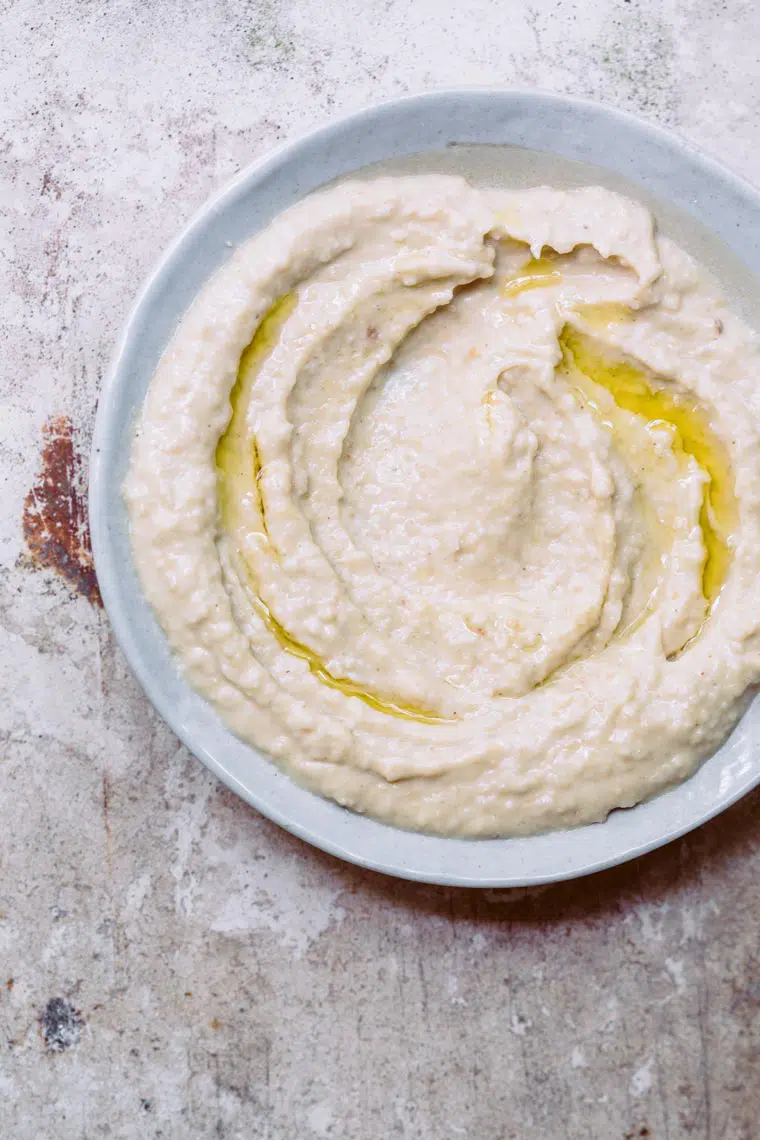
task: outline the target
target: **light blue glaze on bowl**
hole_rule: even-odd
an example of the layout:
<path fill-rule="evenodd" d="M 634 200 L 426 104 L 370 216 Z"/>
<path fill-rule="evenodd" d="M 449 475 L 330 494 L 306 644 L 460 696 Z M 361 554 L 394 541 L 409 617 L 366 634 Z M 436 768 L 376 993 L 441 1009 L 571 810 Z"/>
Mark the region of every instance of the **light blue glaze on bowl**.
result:
<path fill-rule="evenodd" d="M 642 196 L 673 204 L 714 234 L 760 278 L 760 193 L 715 162 L 663 130 L 627 115 L 589 102 L 542 93 L 474 89 L 413 96 L 365 110 L 282 147 L 248 169 L 200 211 L 161 260 L 141 292 L 117 346 L 99 403 L 90 472 L 90 517 L 94 555 L 101 592 L 118 642 L 152 703 L 189 749 L 232 789 L 269 818 L 309 842 L 346 860 L 396 876 L 430 882 L 485 887 L 525 886 L 574 877 L 618 864 L 675 839 L 722 811 L 760 782 L 760 706 L 756 699 L 728 741 L 689 781 L 645 804 L 612 814 L 605 823 L 525 838 L 461 841 L 406 832 L 347 811 L 297 786 L 262 754 L 231 735 L 209 705 L 180 678 L 163 634 L 143 596 L 131 558 L 127 516 L 121 493 L 135 417 L 162 351 L 178 321 L 204 282 L 238 245 L 288 205 L 319 186 L 368 164 L 442 148 L 452 143 L 512 145 L 595 165 L 642 188 Z"/>

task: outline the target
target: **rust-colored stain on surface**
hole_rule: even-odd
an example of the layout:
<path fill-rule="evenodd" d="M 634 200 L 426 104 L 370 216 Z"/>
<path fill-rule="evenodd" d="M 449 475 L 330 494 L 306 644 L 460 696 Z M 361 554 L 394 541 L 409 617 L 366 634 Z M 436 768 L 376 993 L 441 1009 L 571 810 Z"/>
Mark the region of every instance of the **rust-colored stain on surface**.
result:
<path fill-rule="evenodd" d="M 67 415 L 47 419 L 42 431 L 41 472 L 25 499 L 23 519 L 23 533 L 34 567 L 56 571 L 77 593 L 84 596 L 94 605 L 102 606 L 92 555 L 86 497 L 86 486 L 82 458 L 75 445 L 73 424 Z"/>

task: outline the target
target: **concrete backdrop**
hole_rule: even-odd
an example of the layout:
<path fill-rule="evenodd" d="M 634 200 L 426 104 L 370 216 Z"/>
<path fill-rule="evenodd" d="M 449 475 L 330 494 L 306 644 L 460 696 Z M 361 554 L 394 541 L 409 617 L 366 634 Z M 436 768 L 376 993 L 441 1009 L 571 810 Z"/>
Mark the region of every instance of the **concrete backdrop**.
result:
<path fill-rule="evenodd" d="M 627 867 L 570 885 L 520 892 L 472 892 L 407 885 L 353 869 L 308 848 L 247 809 L 196 763 L 155 716 L 114 644 L 92 574 L 83 497 L 89 436 L 105 361 L 135 292 L 158 253 L 207 195 L 267 148 L 333 115 L 400 93 L 467 83 L 534 86 L 600 98 L 672 127 L 760 183 L 760 14 L 755 0 L 253 0 L 100 0 L 0 1 L 0 621 L 0 1137 L 16 1140 L 69 1140 L 100 1137 L 376 1140 L 390 1136 L 436 1140 L 754 1140 L 759 1136 L 760 796 L 755 795 L 693 836 Z"/>

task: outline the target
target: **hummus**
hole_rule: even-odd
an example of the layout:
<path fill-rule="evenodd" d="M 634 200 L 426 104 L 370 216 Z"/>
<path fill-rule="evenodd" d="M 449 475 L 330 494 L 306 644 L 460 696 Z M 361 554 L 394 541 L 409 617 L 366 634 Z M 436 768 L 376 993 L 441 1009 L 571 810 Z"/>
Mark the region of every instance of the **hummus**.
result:
<path fill-rule="evenodd" d="M 239 736 L 270 754 L 295 780 L 341 804 L 405 828 L 462 836 L 514 835 L 599 820 L 686 778 L 729 732 L 760 673 L 760 358 L 756 336 L 731 313 L 711 279 L 683 251 L 659 235 L 644 207 L 602 188 L 479 190 L 457 176 L 421 175 L 348 182 L 304 199 L 242 247 L 199 295 L 171 340 L 150 386 L 136 435 L 126 487 L 135 560 L 143 586 L 187 677 Z"/>

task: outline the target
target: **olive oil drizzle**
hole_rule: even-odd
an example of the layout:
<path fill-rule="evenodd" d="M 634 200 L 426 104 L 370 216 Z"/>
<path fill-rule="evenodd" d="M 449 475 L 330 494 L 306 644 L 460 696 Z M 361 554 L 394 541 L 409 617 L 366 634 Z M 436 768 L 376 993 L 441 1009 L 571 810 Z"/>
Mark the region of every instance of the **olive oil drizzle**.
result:
<path fill-rule="evenodd" d="M 228 426 L 218 442 L 215 454 L 218 482 L 220 509 L 223 525 L 230 529 L 237 516 L 237 496 L 247 491 L 249 484 L 253 485 L 263 535 L 274 548 L 267 524 L 265 503 L 261 483 L 262 465 L 257 441 L 253 438 L 250 448 L 246 420 L 246 411 L 259 367 L 277 344 L 282 326 L 296 305 L 295 293 L 288 293 L 277 299 L 263 317 L 251 341 L 241 355 L 236 378 L 229 397 L 232 413 Z"/>
<path fill-rule="evenodd" d="M 562 329 L 559 339 L 564 361 L 589 380 L 609 393 L 619 408 L 643 418 L 650 424 L 670 428 L 674 453 L 678 456 L 693 458 L 705 474 L 699 518 L 705 550 L 702 572 L 702 592 L 708 603 L 713 603 L 728 576 L 732 556 L 731 533 L 736 524 L 738 513 L 730 460 L 722 442 L 713 430 L 703 409 L 663 386 L 651 382 L 644 369 L 625 358 L 604 350 L 593 338 L 567 323 Z"/>
<path fill-rule="evenodd" d="M 246 414 L 258 369 L 277 345 L 283 324 L 296 305 L 296 293 L 289 293 L 278 299 L 265 314 L 250 343 L 242 353 L 235 382 L 230 393 L 231 416 L 228 426 L 218 443 L 215 454 L 222 525 L 232 535 L 240 524 L 239 503 L 253 485 L 264 538 L 274 548 L 266 519 L 266 505 L 261 485 L 262 463 L 257 441 L 248 435 Z M 312 675 L 323 684 L 350 697 L 355 697 L 374 710 L 394 717 L 426 724 L 450 723 L 458 718 L 442 717 L 424 708 L 380 697 L 347 678 L 335 676 L 320 656 L 289 633 L 261 597 L 255 575 L 242 550 L 237 548 L 246 572 L 249 597 L 253 607 L 269 631 L 286 652 L 306 662 Z"/>
<path fill-rule="evenodd" d="M 531 258 L 518 270 L 518 275 L 509 279 L 503 284 L 501 292 L 503 297 L 511 297 L 530 290 L 554 286 L 562 282 L 562 273 L 554 267 L 554 257 L 544 256 L 538 258 Z"/>
<path fill-rule="evenodd" d="M 415 706 L 399 703 L 380 697 L 349 679 L 335 676 L 327 667 L 322 659 L 311 649 L 294 638 L 276 618 L 258 593 L 251 600 L 257 612 L 283 649 L 292 655 L 306 661 L 312 674 L 322 683 L 350 697 L 356 697 L 372 708 L 384 714 L 428 724 L 450 723 L 453 718 L 441 717 Z"/>

